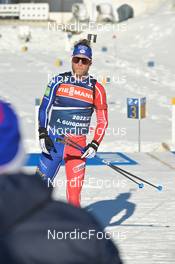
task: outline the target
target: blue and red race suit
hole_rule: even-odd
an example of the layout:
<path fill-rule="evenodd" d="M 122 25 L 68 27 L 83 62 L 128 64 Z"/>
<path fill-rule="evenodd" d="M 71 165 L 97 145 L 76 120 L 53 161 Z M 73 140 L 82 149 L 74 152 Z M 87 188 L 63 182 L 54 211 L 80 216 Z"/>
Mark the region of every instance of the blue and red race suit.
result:
<path fill-rule="evenodd" d="M 86 135 L 88 135 L 92 113 L 95 109 L 97 121 L 93 139 L 99 144 L 100 144 L 104 136 L 108 124 L 107 109 L 106 95 L 104 87 L 91 76 L 88 75 L 86 79 L 79 81 L 81 80 L 76 79 L 72 73 L 68 71 L 68 73 L 61 74 L 53 78 L 47 87 L 39 111 L 39 127 L 46 128 L 50 137 L 54 143 L 55 148 L 57 152 L 51 151 L 51 155 L 49 155 L 42 153 L 40 157 L 37 172 L 45 178 L 43 179 L 54 179 L 60 167 L 62 161 L 64 158 L 67 178 L 67 197 L 68 201 L 76 206 L 80 206 L 80 194 L 84 177 L 86 160 L 81 158 L 82 153 L 80 151 L 56 141 L 59 135 L 66 135 L 83 147 L 86 147 Z M 72 184 L 73 180 L 75 184 Z"/>

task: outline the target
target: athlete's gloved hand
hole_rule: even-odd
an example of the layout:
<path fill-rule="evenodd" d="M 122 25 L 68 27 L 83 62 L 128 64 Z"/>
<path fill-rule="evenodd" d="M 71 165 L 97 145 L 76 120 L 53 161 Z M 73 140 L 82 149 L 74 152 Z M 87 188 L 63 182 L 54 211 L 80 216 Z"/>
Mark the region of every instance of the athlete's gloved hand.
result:
<path fill-rule="evenodd" d="M 81 157 L 82 158 L 93 158 L 96 154 L 97 150 L 99 146 L 98 142 L 94 140 L 92 140 L 92 142 L 88 144 L 85 148 L 85 152 L 84 153 Z"/>
<path fill-rule="evenodd" d="M 39 138 L 40 146 L 42 150 L 42 152 L 47 153 L 45 154 L 50 154 L 51 149 L 54 149 L 55 152 L 56 150 L 55 151 L 54 145 L 50 137 L 49 136 L 46 128 L 39 128 Z"/>

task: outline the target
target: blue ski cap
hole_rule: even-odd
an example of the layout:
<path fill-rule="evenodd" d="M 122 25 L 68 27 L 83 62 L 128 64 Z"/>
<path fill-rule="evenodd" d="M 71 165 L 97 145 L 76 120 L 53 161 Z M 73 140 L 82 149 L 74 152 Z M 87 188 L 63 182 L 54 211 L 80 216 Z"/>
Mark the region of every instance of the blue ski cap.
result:
<path fill-rule="evenodd" d="M 77 45 L 76 45 L 73 51 L 73 52 L 72 56 L 83 55 L 83 57 L 85 57 L 91 60 L 92 58 L 92 49 L 89 47 L 85 45 L 79 44 Z"/>
<path fill-rule="evenodd" d="M 21 137 L 19 129 L 18 120 L 18 119 L 14 111 L 9 104 L 1 100 L 0 101 L 0 171 L 1 173 L 1 168 L 11 162 L 16 156 L 18 152 L 19 146 L 21 142 Z"/>

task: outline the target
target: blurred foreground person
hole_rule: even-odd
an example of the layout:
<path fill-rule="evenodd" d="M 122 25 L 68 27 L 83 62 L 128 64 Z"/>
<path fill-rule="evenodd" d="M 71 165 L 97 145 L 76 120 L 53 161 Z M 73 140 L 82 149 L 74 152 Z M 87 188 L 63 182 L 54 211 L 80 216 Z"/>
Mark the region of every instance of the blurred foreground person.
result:
<path fill-rule="evenodd" d="M 97 221 L 83 209 L 77 208 L 62 202 L 53 201 L 51 197 L 52 189 L 47 187 L 45 183 L 40 177 L 24 174 L 21 170 L 25 157 L 21 142 L 21 137 L 19 129 L 17 117 L 10 105 L 0 100 L 0 263 L 21 264 L 79 264 L 87 263 L 102 264 L 121 264 L 117 249 L 102 230 Z"/>

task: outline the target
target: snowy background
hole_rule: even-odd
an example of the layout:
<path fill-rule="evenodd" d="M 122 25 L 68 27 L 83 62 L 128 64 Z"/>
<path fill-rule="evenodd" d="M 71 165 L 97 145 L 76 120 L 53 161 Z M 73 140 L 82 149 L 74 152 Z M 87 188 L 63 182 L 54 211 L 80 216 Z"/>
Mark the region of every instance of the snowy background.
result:
<path fill-rule="evenodd" d="M 109 125 L 108 132 L 101 146 L 100 151 L 107 151 L 137 151 L 138 127 L 138 120 L 127 119 L 127 112 L 126 101 L 127 97 L 147 97 L 147 118 L 141 121 L 141 127 L 142 151 L 150 151 L 160 149 L 161 143 L 164 142 L 171 144 L 171 99 L 175 94 L 175 60 L 173 59 L 175 38 L 175 22 L 174 9 L 170 7 L 168 2 L 151 13 L 142 15 L 121 24 L 97 26 L 98 30 L 94 29 L 90 33 L 98 33 L 97 43 L 93 45 L 94 49 L 94 60 L 91 68 L 91 72 L 100 82 L 105 77 L 110 77 L 111 82 L 105 85 L 107 93 L 109 108 Z M 36 97 L 42 98 L 48 81 L 53 75 L 70 70 L 70 66 L 71 55 L 70 46 L 77 39 L 87 36 L 88 30 L 72 37 L 71 44 L 68 43 L 67 33 L 60 30 L 55 30 L 53 25 L 28 26 L 32 36 L 31 41 L 27 43 L 28 51 L 24 52 L 20 51 L 25 44 L 18 38 L 22 26 L 15 22 L 5 23 L 1 20 L 0 29 L 0 74 L 1 86 L 0 95 L 11 101 L 16 107 L 22 119 L 25 142 L 28 151 L 32 151 L 35 144 L 34 139 L 35 132 L 34 125 L 34 106 Z M 63 60 L 63 65 L 57 68 L 56 64 L 58 59 Z M 151 68 L 147 66 L 149 61 L 154 61 L 155 66 Z M 103 47 L 107 48 L 106 52 L 101 51 Z"/>

